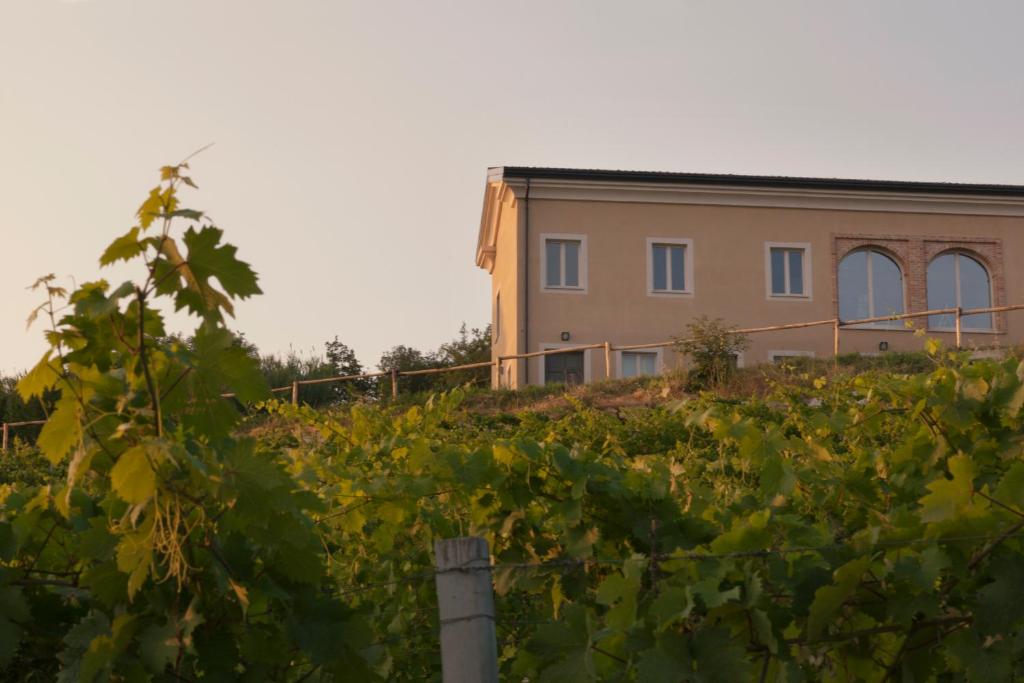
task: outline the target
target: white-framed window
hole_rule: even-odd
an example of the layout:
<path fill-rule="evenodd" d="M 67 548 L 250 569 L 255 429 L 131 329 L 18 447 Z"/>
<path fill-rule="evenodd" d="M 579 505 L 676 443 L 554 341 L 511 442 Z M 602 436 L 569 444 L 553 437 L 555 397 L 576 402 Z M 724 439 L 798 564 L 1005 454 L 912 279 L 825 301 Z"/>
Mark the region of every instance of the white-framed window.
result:
<path fill-rule="evenodd" d="M 811 247 L 809 243 L 765 242 L 765 254 L 766 290 L 768 299 L 786 299 L 811 300 Z"/>
<path fill-rule="evenodd" d="M 580 373 L 580 361 L 582 361 L 582 383 L 588 383 L 592 382 L 591 357 L 591 350 L 588 349 L 570 354 L 558 354 L 554 356 L 542 356 L 537 359 L 536 382 L 542 385 L 552 382 L 564 382 L 568 384 L 574 383 L 572 375 Z M 543 343 L 539 344 L 538 350 L 542 351 L 563 348 L 569 348 L 585 344 L 585 342 L 570 342 L 568 343 Z M 558 374 L 554 377 L 548 377 L 549 368 Z M 561 358 L 550 362 L 546 359 Z M 531 365 L 535 364 L 531 360 Z"/>
<path fill-rule="evenodd" d="M 811 358 L 815 357 L 815 352 L 811 351 L 797 350 L 768 350 L 768 356 L 769 362 L 774 363 L 784 362 L 785 360 L 795 358 Z"/>
<path fill-rule="evenodd" d="M 618 365 L 620 378 L 655 375 L 661 372 L 663 366 L 660 348 L 650 350 L 618 351 Z"/>
<path fill-rule="evenodd" d="M 688 238 L 648 238 L 646 242 L 647 254 L 647 266 L 648 294 L 654 296 L 688 296 L 693 294 L 694 288 L 693 255 L 693 240 Z"/>
<path fill-rule="evenodd" d="M 904 287 L 902 270 L 894 258 L 879 249 L 868 247 L 854 250 L 843 257 L 838 266 L 837 281 L 840 319 L 844 321 L 903 314 L 904 310 Z M 885 327 L 900 329 L 904 327 L 901 320 L 866 323 L 862 327 Z"/>
<path fill-rule="evenodd" d="M 987 308 L 992 306 L 992 285 L 988 271 L 978 258 L 961 251 L 947 251 L 935 257 L 929 264 L 927 270 L 927 304 L 929 309 L 954 308 Z M 964 330 L 987 332 L 994 329 L 992 312 L 962 316 L 961 323 Z M 930 329 L 941 330 L 955 330 L 955 318 L 953 314 L 929 316 L 928 324 Z"/>
<path fill-rule="evenodd" d="M 541 235 L 541 290 L 574 292 L 583 293 L 587 288 L 587 240 L 585 235 L 577 234 L 550 233 Z"/>

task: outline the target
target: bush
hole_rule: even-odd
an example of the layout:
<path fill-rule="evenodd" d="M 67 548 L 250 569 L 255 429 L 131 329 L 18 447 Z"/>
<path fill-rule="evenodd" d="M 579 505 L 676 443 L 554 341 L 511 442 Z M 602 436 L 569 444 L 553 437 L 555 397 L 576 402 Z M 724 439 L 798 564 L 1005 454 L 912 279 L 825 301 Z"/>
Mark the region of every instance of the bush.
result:
<path fill-rule="evenodd" d="M 687 337 L 676 341 L 675 346 L 678 351 L 690 357 L 692 366 L 687 375 L 687 390 L 707 389 L 721 385 L 735 373 L 738 355 L 749 346 L 749 338 L 745 335 L 736 333 L 720 319 L 712 319 L 702 315 L 687 326 Z"/>

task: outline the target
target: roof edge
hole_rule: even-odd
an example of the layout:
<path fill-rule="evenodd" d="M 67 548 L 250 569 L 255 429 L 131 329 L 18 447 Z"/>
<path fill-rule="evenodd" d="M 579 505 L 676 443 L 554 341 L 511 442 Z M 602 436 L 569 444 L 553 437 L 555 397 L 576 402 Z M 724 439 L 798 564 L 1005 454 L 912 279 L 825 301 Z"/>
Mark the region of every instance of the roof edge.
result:
<path fill-rule="evenodd" d="M 541 179 L 587 181 L 622 182 L 708 186 L 752 187 L 790 189 L 865 191 L 943 195 L 968 195 L 1024 198 L 1024 185 L 882 180 L 835 178 L 668 172 L 504 166 L 488 168 L 488 181 L 497 182 L 515 179 Z"/>

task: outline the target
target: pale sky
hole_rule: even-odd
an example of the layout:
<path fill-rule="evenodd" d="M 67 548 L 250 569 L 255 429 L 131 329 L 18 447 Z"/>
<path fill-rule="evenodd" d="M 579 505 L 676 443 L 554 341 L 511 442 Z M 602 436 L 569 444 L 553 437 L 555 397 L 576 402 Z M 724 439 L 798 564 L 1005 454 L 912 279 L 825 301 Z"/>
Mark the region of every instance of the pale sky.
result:
<path fill-rule="evenodd" d="M 1019 2 L 757 1 L 455 1 L 0 0 L 0 372 L 29 367 L 44 351 L 39 327 L 26 332 L 24 319 L 38 298 L 24 287 L 48 271 L 81 282 L 98 276 L 97 258 L 109 240 L 126 231 L 158 168 L 214 141 L 192 166 L 201 189 L 188 204 L 208 211 L 259 274 L 265 294 L 241 305 L 234 325 L 266 352 L 317 349 L 335 335 L 354 348 L 365 365 L 375 365 L 382 351 L 400 343 L 428 350 L 453 337 L 462 321 L 482 327 L 490 314 L 488 276 L 473 264 L 487 166 L 520 165 L 1008 183 L 1024 183 L 1024 7 Z M 118 283 L 124 272 L 104 275 Z"/>

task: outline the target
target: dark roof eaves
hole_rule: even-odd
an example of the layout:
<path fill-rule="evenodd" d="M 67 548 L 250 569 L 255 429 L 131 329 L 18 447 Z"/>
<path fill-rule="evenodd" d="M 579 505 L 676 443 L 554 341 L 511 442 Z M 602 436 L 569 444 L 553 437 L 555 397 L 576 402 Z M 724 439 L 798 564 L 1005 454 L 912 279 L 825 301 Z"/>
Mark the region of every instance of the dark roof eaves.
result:
<path fill-rule="evenodd" d="M 630 182 L 748 187 L 770 187 L 794 189 L 899 192 L 911 192 L 931 194 L 1024 197 L 1024 186 L 1016 185 L 855 179 L 718 174 L 642 171 L 525 167 L 506 166 L 494 168 L 505 179 L 554 179 L 587 181 Z"/>

